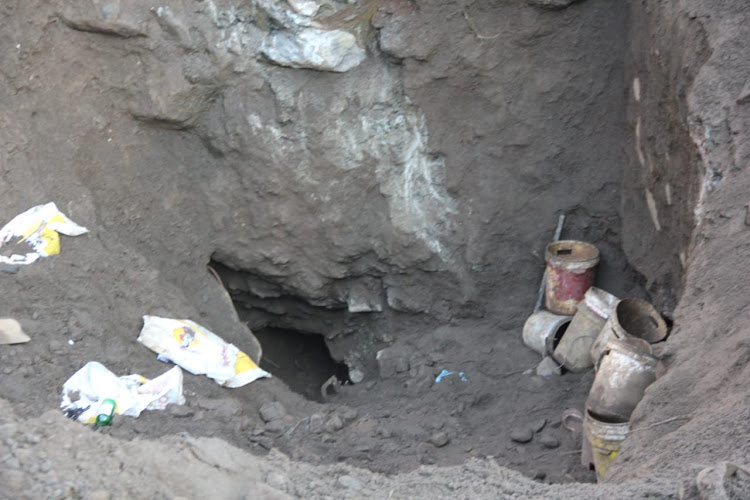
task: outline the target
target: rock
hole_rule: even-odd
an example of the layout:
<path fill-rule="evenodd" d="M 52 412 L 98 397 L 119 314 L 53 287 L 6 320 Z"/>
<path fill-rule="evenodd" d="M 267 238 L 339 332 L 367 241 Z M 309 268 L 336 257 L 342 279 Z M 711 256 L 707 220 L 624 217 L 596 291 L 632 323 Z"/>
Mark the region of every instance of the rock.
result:
<path fill-rule="evenodd" d="M 431 435 L 428 441 L 436 447 L 440 448 L 446 445 L 450 442 L 450 438 L 446 432 L 441 431 L 435 433 Z"/>
<path fill-rule="evenodd" d="M 526 426 L 522 428 L 518 428 L 513 430 L 510 435 L 511 440 L 518 443 L 526 443 L 530 442 L 533 438 L 534 434 L 532 430 Z"/>
<path fill-rule="evenodd" d="M 274 442 L 272 438 L 266 436 L 262 436 L 262 437 L 255 438 L 253 441 L 263 448 L 267 450 L 271 450 L 273 447 Z"/>
<path fill-rule="evenodd" d="M 344 489 L 358 490 L 362 489 L 362 483 L 357 479 L 348 475 L 343 475 L 338 478 L 336 483 L 337 487 Z"/>
<path fill-rule="evenodd" d="M 264 422 L 269 422 L 283 418 L 286 414 L 286 410 L 282 403 L 278 402 L 267 402 L 262 405 L 259 410 L 260 417 L 262 418 Z"/>
<path fill-rule="evenodd" d="M 333 414 L 325 424 L 325 429 L 330 432 L 334 432 L 342 429 L 344 425 L 341 419 L 337 414 Z"/>
<path fill-rule="evenodd" d="M 552 10 L 557 10 L 566 8 L 572 4 L 582 0 L 526 0 L 529 5 L 540 7 Z"/>
<path fill-rule="evenodd" d="M 98 3 L 91 0 L 66 4 L 57 12 L 62 22 L 72 29 L 125 38 L 147 35 L 142 26 L 146 19 L 138 16 L 142 9 L 126 8 L 120 9 L 119 2 L 112 2 L 99 6 Z"/>
<path fill-rule="evenodd" d="M 402 349 L 394 347 L 388 347 L 377 352 L 376 357 L 379 368 L 379 373 L 382 378 L 389 378 L 394 377 L 400 373 L 404 373 L 409 371 L 409 365 L 408 356 Z"/>
<path fill-rule="evenodd" d="M 264 426 L 264 431 L 273 434 L 278 434 L 283 433 L 287 426 L 286 423 L 283 419 L 276 419 L 269 422 Z"/>
<path fill-rule="evenodd" d="M 289 5 L 298 13 L 305 16 L 311 17 L 316 15 L 320 7 L 320 6 L 316 1 L 310 0 L 288 0 Z"/>
<path fill-rule="evenodd" d="M 356 409 L 347 407 L 338 412 L 341 418 L 344 423 L 350 423 L 358 417 L 359 413 Z"/>
<path fill-rule="evenodd" d="M 549 435 L 545 435 L 540 438 L 540 442 L 544 447 L 552 449 L 559 447 L 560 443 L 558 439 L 553 436 Z"/>
<path fill-rule="evenodd" d="M 324 428 L 325 420 L 323 415 L 317 413 L 310 416 L 309 426 L 311 431 L 318 434 L 323 432 Z"/>
<path fill-rule="evenodd" d="M 268 59 L 278 65 L 296 68 L 304 68 L 336 72 L 345 72 L 359 65 L 366 57 L 365 49 L 358 45 L 356 37 L 347 31 L 341 30 L 322 30 L 315 28 L 305 28 L 296 32 L 291 30 L 271 32 L 264 40 L 259 51 Z"/>
<path fill-rule="evenodd" d="M 544 357 L 537 367 L 536 370 L 537 375 L 547 378 L 559 376 L 562 374 L 561 366 L 550 357 Z"/>
<path fill-rule="evenodd" d="M 44 473 L 49 472 L 52 468 L 52 462 L 48 460 L 46 460 L 40 464 L 39 470 Z"/>
<path fill-rule="evenodd" d="M 540 432 L 545 426 L 547 422 L 547 420 L 543 418 L 539 419 L 537 419 L 532 421 L 530 425 L 532 431 L 536 433 Z"/>
<path fill-rule="evenodd" d="M 538 470 L 533 472 L 532 477 L 535 480 L 540 481 L 545 479 L 547 474 L 543 471 Z"/>
<path fill-rule="evenodd" d="M 365 376 L 363 372 L 357 368 L 351 368 L 349 371 L 349 379 L 351 383 L 356 384 L 360 383 L 364 380 Z"/>

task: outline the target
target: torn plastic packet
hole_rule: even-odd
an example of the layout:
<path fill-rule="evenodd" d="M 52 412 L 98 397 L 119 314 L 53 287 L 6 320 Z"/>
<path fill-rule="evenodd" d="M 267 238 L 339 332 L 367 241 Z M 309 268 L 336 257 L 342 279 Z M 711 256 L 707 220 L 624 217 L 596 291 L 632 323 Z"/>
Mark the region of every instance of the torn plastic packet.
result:
<path fill-rule="evenodd" d="M 245 353 L 232 344 L 228 343 L 209 330 L 190 320 L 172 319 L 147 315 L 143 317 L 144 325 L 137 340 L 145 346 L 191 373 L 198 375 L 205 374 L 220 385 L 231 388 L 238 388 L 264 377 L 272 377 L 269 373 L 263 370 Z"/>
<path fill-rule="evenodd" d="M 16 216 L 0 230 L 0 247 L 17 237 L 21 239 L 17 243 L 28 243 L 32 250 L 24 255 L 14 253 L 9 256 L 0 255 L 0 262 L 12 265 L 25 265 L 33 263 L 41 257 L 60 254 L 60 242 L 59 233 L 70 236 L 77 236 L 88 232 L 87 228 L 76 224 L 59 211 L 54 202 L 36 206 Z"/>
<path fill-rule="evenodd" d="M 61 409 L 70 417 L 87 424 L 95 423 L 100 404 L 107 399 L 115 400 L 117 414 L 136 417 L 144 410 L 162 410 L 169 404 L 185 404 L 182 387 L 183 377 L 182 371 L 178 365 L 156 378 L 149 380 L 137 374 L 118 377 L 99 362 L 89 362 L 66 381 L 63 387 Z"/>

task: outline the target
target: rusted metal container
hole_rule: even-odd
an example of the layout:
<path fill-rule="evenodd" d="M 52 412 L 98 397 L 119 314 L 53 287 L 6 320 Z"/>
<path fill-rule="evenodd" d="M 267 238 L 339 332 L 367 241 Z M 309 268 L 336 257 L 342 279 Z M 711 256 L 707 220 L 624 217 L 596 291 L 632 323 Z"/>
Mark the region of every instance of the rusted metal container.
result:
<path fill-rule="evenodd" d="M 630 426 L 628 421 L 622 422 L 609 422 L 601 420 L 591 412 L 587 410 L 584 422 L 584 446 L 590 448 L 581 452 L 592 459 L 596 471 L 597 481 L 601 482 L 606 476 L 613 462 L 618 454 L 623 441 L 625 440 L 630 430 Z"/>
<path fill-rule="evenodd" d="M 652 305 L 641 299 L 630 298 L 619 301 L 595 341 L 591 346 L 591 358 L 594 363 L 598 360 L 608 343 L 612 340 L 620 340 L 630 337 L 640 338 L 651 344 L 661 341 L 666 337 L 668 328 L 665 321 Z"/>
<path fill-rule="evenodd" d="M 568 315 L 575 314 L 577 305 L 584 297 L 585 292 L 593 285 L 597 266 L 599 261 L 599 250 L 594 246 L 585 242 L 570 240 L 564 240 L 546 245 L 545 258 L 547 264 L 545 300 L 545 307 L 550 311 L 557 314 Z"/>
<path fill-rule="evenodd" d="M 571 321 L 571 317 L 567 316 L 557 315 L 547 311 L 538 311 L 530 316 L 524 324 L 522 335 L 524 344 L 533 350 L 544 356 L 552 353 L 555 347 L 556 341 L 563 335 Z"/>
<path fill-rule="evenodd" d="M 656 380 L 656 374 L 658 359 L 650 354 L 650 345 L 644 340 L 631 337 L 623 340 L 613 340 L 608 343 L 600 362 L 586 402 L 586 408 L 603 420 L 621 422 L 629 420 L 633 411 L 642 398 L 647 387 Z"/>
<path fill-rule="evenodd" d="M 614 295 L 595 287 L 590 287 L 585 293 L 584 298 L 577 306 L 577 311 L 571 322 L 554 351 L 553 358 L 569 371 L 578 372 L 591 368 L 594 364 L 590 352 L 593 343 L 596 339 L 618 300 Z"/>

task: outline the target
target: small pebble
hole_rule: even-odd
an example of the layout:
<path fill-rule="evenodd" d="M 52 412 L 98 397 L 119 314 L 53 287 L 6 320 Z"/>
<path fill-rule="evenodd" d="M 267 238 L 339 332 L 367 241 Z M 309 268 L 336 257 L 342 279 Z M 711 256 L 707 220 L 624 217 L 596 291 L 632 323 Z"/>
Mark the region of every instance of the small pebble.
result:
<path fill-rule="evenodd" d="M 317 434 L 323 432 L 324 428 L 324 416 L 317 413 L 310 416 L 309 423 L 310 432 L 311 431 Z"/>
<path fill-rule="evenodd" d="M 258 445 L 267 450 L 271 450 L 273 447 L 273 441 L 274 440 L 269 437 L 261 437 L 256 440 Z"/>
<path fill-rule="evenodd" d="M 551 378 L 559 376 L 563 373 L 562 372 L 559 364 L 558 364 L 550 357 L 545 357 L 539 364 L 536 369 L 536 374 L 542 377 L 547 378 Z"/>
<path fill-rule="evenodd" d="M 554 437 L 549 435 L 546 435 L 541 437 L 540 441 L 543 446 L 551 449 L 559 447 L 560 443 L 558 439 Z"/>
<path fill-rule="evenodd" d="M 511 440 L 515 442 L 521 443 L 525 443 L 530 442 L 533 438 L 534 432 L 529 428 L 519 428 L 512 431 L 510 435 Z"/>
<path fill-rule="evenodd" d="M 543 419 L 539 419 L 532 421 L 530 425 L 533 432 L 537 433 L 541 431 L 545 426 L 547 422 L 546 419 L 542 418 Z"/>
<path fill-rule="evenodd" d="M 436 447 L 440 448 L 446 445 L 450 442 L 450 438 L 446 432 L 441 431 L 435 433 L 431 436 L 428 441 Z"/>
<path fill-rule="evenodd" d="M 356 409 L 346 407 L 340 412 L 340 416 L 343 421 L 346 422 L 350 422 L 354 420 L 358 417 L 359 413 Z"/>
<path fill-rule="evenodd" d="M 41 472 L 45 473 L 50 471 L 52 467 L 52 465 L 51 461 L 47 460 L 43 462 L 42 463 L 39 468 Z"/>
<path fill-rule="evenodd" d="M 282 403 L 278 402 L 267 402 L 262 405 L 259 410 L 259 413 L 262 419 L 266 422 L 271 422 L 271 421 L 283 418 L 286 414 L 286 410 Z"/>
<path fill-rule="evenodd" d="M 270 422 L 266 423 L 264 427 L 264 431 L 272 434 L 276 433 L 277 434 L 283 432 L 286 428 L 286 424 L 283 419 L 278 419 Z"/>

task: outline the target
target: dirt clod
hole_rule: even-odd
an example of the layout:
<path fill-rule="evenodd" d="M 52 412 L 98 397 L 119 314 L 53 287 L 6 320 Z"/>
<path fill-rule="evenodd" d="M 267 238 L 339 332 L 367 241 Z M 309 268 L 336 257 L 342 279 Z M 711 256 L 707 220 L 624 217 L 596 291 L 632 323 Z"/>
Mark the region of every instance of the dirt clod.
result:
<path fill-rule="evenodd" d="M 266 422 L 269 422 L 283 418 L 286 414 L 286 410 L 283 404 L 279 402 L 267 402 L 262 405 L 259 410 L 260 417 Z"/>

